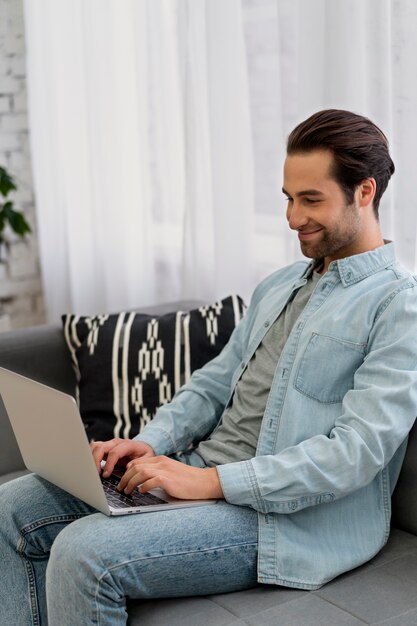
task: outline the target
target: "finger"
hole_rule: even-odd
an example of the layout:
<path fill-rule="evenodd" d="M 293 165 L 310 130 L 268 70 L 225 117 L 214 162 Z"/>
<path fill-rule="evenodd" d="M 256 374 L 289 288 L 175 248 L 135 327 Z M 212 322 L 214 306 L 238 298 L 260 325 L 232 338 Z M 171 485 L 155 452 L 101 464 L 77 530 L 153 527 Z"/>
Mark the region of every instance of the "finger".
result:
<path fill-rule="evenodd" d="M 140 474 L 136 473 L 128 479 L 126 484 L 123 489 L 123 491 L 125 494 L 129 495 L 144 482 L 145 479 Z"/>
<path fill-rule="evenodd" d="M 124 491 L 127 487 L 130 481 L 135 477 L 137 477 L 137 481 L 135 486 L 141 482 L 147 477 L 140 465 L 137 461 L 134 461 L 135 464 L 129 463 L 129 467 L 127 467 L 125 472 L 122 477 L 117 487 L 119 491 Z"/>
<path fill-rule="evenodd" d="M 133 459 L 126 464 L 126 472 L 133 470 L 134 471 L 142 471 L 144 467 L 153 468 L 151 471 L 155 471 L 155 467 L 162 467 L 161 459 L 164 457 L 160 457 L 148 456 L 145 455 L 140 457 Z"/>
<path fill-rule="evenodd" d="M 147 445 L 142 451 L 140 445 L 136 444 L 131 440 L 119 439 L 117 443 L 113 444 L 113 448 L 108 453 L 106 461 L 106 468 L 104 472 L 104 476 L 110 475 L 113 471 L 116 465 L 123 459 L 123 465 L 125 465 L 127 460 L 132 458 L 137 455 L 142 455 L 134 460 L 138 461 L 143 458 L 150 458 L 153 453 L 151 448 Z"/>
<path fill-rule="evenodd" d="M 130 469 L 130 470 L 124 473 L 117 486 L 117 489 L 122 492 L 124 490 L 128 483 L 130 479 L 134 476 L 135 472 Z"/>
<path fill-rule="evenodd" d="M 108 452 L 106 460 L 106 464 L 103 473 L 105 477 L 109 476 L 113 471 L 119 460 L 127 456 L 129 452 L 128 447 L 130 443 L 118 443 Z"/>
<path fill-rule="evenodd" d="M 163 469 L 167 460 L 166 457 L 158 457 L 144 456 L 131 460 L 126 466 L 126 470 L 118 485 L 118 489 L 127 493 L 126 489 L 128 486 L 129 482 L 133 477 L 137 477 L 136 484 L 133 486 L 136 486 L 145 480 Z"/>
<path fill-rule="evenodd" d="M 107 455 L 112 448 L 116 446 L 119 442 L 123 442 L 125 440 L 117 439 L 114 439 L 106 441 L 99 441 L 91 443 L 90 447 L 98 469 L 100 473 L 102 468 L 101 464 L 103 460 Z"/>
<path fill-rule="evenodd" d="M 97 469 L 100 474 L 101 470 L 101 462 L 103 459 L 105 455 L 104 447 L 104 443 L 102 442 L 94 442 L 90 444 L 90 446 L 92 453 Z"/>
<path fill-rule="evenodd" d="M 140 485 L 151 478 L 156 478 L 155 473 L 155 468 L 144 465 L 133 466 L 123 477 L 117 488 L 127 494 L 130 494 Z"/>

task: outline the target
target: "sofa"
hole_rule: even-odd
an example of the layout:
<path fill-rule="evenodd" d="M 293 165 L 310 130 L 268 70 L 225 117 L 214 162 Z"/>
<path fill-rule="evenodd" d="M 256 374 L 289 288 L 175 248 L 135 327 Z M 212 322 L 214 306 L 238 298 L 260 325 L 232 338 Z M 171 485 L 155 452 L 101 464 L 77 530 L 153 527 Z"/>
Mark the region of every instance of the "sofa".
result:
<path fill-rule="evenodd" d="M 195 626 L 202 623 L 208 626 L 350 626 L 368 624 L 383 626 L 417 626 L 417 423 L 411 432 L 404 465 L 392 499 L 392 530 L 386 546 L 368 563 L 339 577 L 316 591 L 307 591 L 264 585 L 245 592 L 230 593 L 206 597 L 136 601 L 128 604 L 128 623 L 132 626 Z M 75 378 L 70 358 L 61 327 L 57 325 L 44 325 L 35 327 L 0 333 L 0 366 L 13 370 L 68 393 L 74 394 Z M 26 472 L 4 407 L 0 400 L 0 484 Z M 145 311 L 149 313 L 160 314 L 178 307 L 185 308 L 197 303 L 163 304 Z"/>

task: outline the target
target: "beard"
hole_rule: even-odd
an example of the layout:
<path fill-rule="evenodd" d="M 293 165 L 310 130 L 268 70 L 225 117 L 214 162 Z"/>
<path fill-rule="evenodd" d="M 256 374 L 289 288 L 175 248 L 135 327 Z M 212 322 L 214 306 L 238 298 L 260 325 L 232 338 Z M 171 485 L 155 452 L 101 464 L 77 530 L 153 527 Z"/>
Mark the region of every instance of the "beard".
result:
<path fill-rule="evenodd" d="M 323 228 L 321 240 L 316 243 L 312 242 L 300 241 L 301 250 L 304 256 L 315 260 L 319 260 L 326 257 L 341 258 L 349 255 L 343 253 L 349 249 L 359 233 L 360 229 L 360 218 L 359 211 L 355 204 L 346 205 L 346 209 L 343 215 L 343 220 L 337 225 L 331 228 L 327 228 L 319 224 L 315 226 Z"/>

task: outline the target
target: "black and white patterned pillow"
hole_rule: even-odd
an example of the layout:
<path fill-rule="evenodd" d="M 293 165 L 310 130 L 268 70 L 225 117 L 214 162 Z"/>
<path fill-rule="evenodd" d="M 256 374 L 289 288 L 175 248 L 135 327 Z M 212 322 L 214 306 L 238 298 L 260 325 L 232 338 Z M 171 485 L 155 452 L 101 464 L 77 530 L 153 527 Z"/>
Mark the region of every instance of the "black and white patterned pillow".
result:
<path fill-rule="evenodd" d="M 105 315 L 86 316 L 62 315 L 66 343 L 70 351 L 77 381 L 76 397 L 89 440 L 109 440 L 114 437 L 130 438 L 136 436 L 153 417 L 158 407 L 170 401 L 175 393 L 190 377 L 192 372 L 216 356 L 226 344 L 233 330 L 244 314 L 245 306 L 240 296 L 233 295 L 215 303 L 186 312 L 179 311 L 156 316 L 134 312 Z"/>

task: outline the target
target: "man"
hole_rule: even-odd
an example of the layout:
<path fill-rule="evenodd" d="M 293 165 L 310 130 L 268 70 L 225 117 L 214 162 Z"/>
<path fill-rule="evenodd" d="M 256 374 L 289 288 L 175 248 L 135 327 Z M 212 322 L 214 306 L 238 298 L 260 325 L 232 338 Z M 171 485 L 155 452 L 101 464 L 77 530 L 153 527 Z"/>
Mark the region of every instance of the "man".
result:
<path fill-rule="evenodd" d="M 282 189 L 287 199 L 287 219 L 310 263 L 301 262 L 273 273 L 256 288 L 247 314 L 220 355 L 194 374 L 169 405 L 164 405 L 143 432 L 132 441 L 114 440 L 91 445 L 99 472 L 105 459 L 104 474 L 109 474 L 118 462 L 127 466 L 119 488 L 129 493 L 137 486 L 143 491 L 159 486 L 177 498 L 219 498 L 218 505 L 109 519 L 43 480 L 32 476 L 20 480 L 18 491 L 6 484 L 0 492 L 0 535 L 3 565 L 0 593 L 0 622 L 26 624 L 49 618 L 49 624 L 126 624 L 125 599 L 214 593 L 249 588 L 260 582 L 314 590 L 341 573 L 366 562 L 380 550 L 389 535 L 390 499 L 404 457 L 407 436 L 417 413 L 417 284 L 415 278 L 395 261 L 393 244 L 384 242 L 378 219 L 379 201 L 394 170 L 384 135 L 370 120 L 346 111 L 330 110 L 317 113 L 298 126 L 289 136 Z"/>

